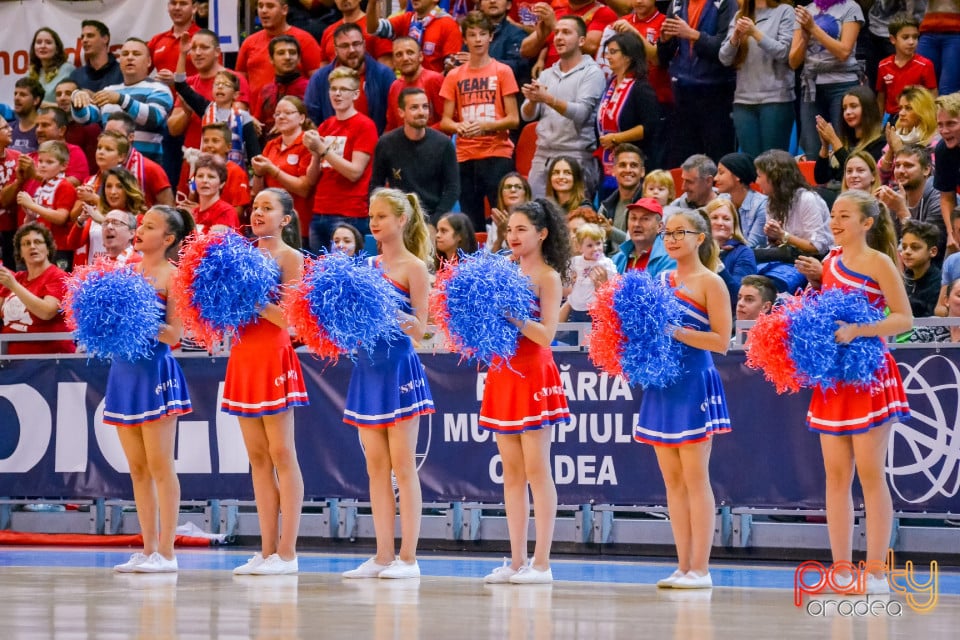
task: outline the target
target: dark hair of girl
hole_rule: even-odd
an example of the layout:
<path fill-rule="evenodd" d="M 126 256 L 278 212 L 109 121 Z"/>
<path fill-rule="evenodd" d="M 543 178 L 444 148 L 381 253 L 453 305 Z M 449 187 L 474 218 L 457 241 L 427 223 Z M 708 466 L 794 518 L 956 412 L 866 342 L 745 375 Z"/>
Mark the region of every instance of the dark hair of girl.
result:
<path fill-rule="evenodd" d="M 155 205 L 148 211 L 155 211 L 163 216 L 166 224 L 167 232 L 174 236 L 174 242 L 166 249 L 166 256 L 169 260 L 175 258 L 178 254 L 181 242 L 195 230 L 195 223 L 191 214 L 185 210 L 176 208 L 166 205 Z"/>
<path fill-rule="evenodd" d="M 462 213 L 454 212 L 450 212 L 444 214 L 438 218 L 437 223 L 445 220 L 450 226 L 453 232 L 454 236 L 458 238 L 457 252 L 462 251 L 469 254 L 477 251 L 478 247 L 478 243 L 472 222 L 468 216 Z M 442 262 L 447 258 L 436 251 L 434 258 L 434 268 L 439 271 Z"/>
<path fill-rule="evenodd" d="M 861 108 L 861 117 L 860 121 L 861 137 L 857 137 L 855 129 L 841 119 L 838 135 L 846 148 L 850 151 L 862 150 L 874 141 L 884 135 L 882 121 L 883 115 L 877 102 L 876 95 L 868 86 L 855 86 L 848 90 L 843 97 L 852 96 L 858 100 Z"/>
<path fill-rule="evenodd" d="M 278 199 L 284 215 L 289 216 L 291 220 L 281 229 L 281 239 L 288 245 L 295 249 L 299 250 L 302 244 L 299 225 L 299 217 L 297 211 L 295 210 L 293 198 L 286 190 L 274 187 L 270 187 L 262 190 L 257 194 L 268 193 L 272 194 Z"/>
<path fill-rule="evenodd" d="M 640 79 L 646 79 L 648 73 L 645 49 L 639 37 L 634 32 L 627 32 L 617 33 L 607 41 L 606 47 L 613 43 L 618 45 L 623 56 L 629 60 L 628 72 L 634 74 L 635 78 Z"/>
<path fill-rule="evenodd" d="M 801 172 L 796 160 L 787 151 L 779 150 L 769 150 L 758 156 L 754 163 L 757 170 L 765 175 L 772 188 L 772 192 L 769 196 L 768 213 L 776 220 L 782 224 L 786 221 L 795 198 L 801 189 L 811 190 L 811 187 Z"/>
<path fill-rule="evenodd" d="M 566 217 L 557 204 L 546 198 L 539 198 L 531 202 L 520 204 L 514 209 L 514 213 L 522 213 L 527 217 L 538 231 L 546 229 L 548 233 L 541 246 L 541 251 L 545 262 L 560 274 L 562 280 L 566 282 L 570 271 L 571 251 L 569 233 L 566 223 Z"/>
<path fill-rule="evenodd" d="M 365 243 L 365 238 L 355 226 L 349 223 L 341 222 L 334 226 L 334 227 L 331 231 L 331 237 L 337 233 L 335 232 L 343 228 L 353 235 L 355 244 L 355 255 L 359 255 L 363 251 Z"/>

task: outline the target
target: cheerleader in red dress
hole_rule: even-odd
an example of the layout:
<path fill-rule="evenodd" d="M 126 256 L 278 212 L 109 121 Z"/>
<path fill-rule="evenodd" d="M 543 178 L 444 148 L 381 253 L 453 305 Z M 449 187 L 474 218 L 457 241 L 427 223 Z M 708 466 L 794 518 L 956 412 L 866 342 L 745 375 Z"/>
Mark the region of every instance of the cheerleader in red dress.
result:
<path fill-rule="evenodd" d="M 539 301 L 539 316 L 525 322 L 514 321 L 521 333 L 516 354 L 510 361 L 490 368 L 486 378 L 479 422 L 481 427 L 497 433 L 496 441 L 503 465 L 504 497 L 511 547 L 511 559 L 485 577 L 485 583 L 552 583 L 550 556 L 557 506 L 557 495 L 551 471 L 550 450 L 553 425 L 569 423 L 570 417 L 562 383 L 550 347 L 556 332 L 562 298 L 561 274 L 568 274 L 571 254 L 565 218 L 555 204 L 545 198 L 532 202 L 518 205 L 510 216 L 507 227 L 507 242 L 523 273 L 530 278 L 534 294 Z M 533 559 L 528 562 L 526 555 L 529 518 L 528 483 L 533 497 L 536 541 Z"/>
<path fill-rule="evenodd" d="M 295 449 L 294 432 L 294 407 L 308 404 L 301 368 L 287 331 L 287 325 L 279 304 L 270 304 L 262 309 L 257 320 L 241 329 L 232 347 L 226 373 L 221 411 L 237 416 L 251 465 L 254 493 L 261 532 L 261 551 L 233 571 L 239 575 L 277 575 L 298 573 L 296 547 L 304 489 L 302 476 Z M 291 196 L 285 190 L 269 188 L 260 192 L 255 198 L 251 215 L 251 225 L 259 247 L 279 264 L 282 284 L 287 284 L 301 277 L 303 265 L 302 253 L 285 243 L 281 235 L 284 227 L 297 221 Z M 282 528 L 277 522 L 282 513 Z"/>
<path fill-rule="evenodd" d="M 851 562 L 854 514 L 851 488 L 855 468 L 863 491 L 866 523 L 867 594 L 889 593 L 889 587 L 883 573 L 892 527 L 892 503 L 886 477 L 885 466 L 891 423 L 909 417 L 909 410 L 897 366 L 891 355 L 886 353 L 887 367 L 880 380 L 869 390 L 842 384 L 831 390 L 815 389 L 807 417 L 808 428 L 819 433 L 826 474 L 826 501 L 827 523 L 834 564 Z M 895 240 L 889 214 L 880 208 L 875 198 L 865 192 L 852 190 L 842 193 L 835 202 L 830 217 L 831 230 L 838 245 L 826 259 L 823 268 L 823 287 L 842 287 L 862 291 L 878 307 L 887 307 L 890 311 L 883 320 L 872 324 L 840 324 L 834 335 L 837 342 L 845 344 L 858 337 L 884 338 L 910 330 L 913 321 L 910 303 L 893 254 Z M 883 240 L 869 243 L 888 249 L 890 255 L 868 245 L 868 234 Z M 836 572 L 838 583 L 844 583 L 843 571 Z"/>
<path fill-rule="evenodd" d="M 127 573 L 160 573 L 177 571 L 178 565 L 174 553 L 175 532 L 179 513 L 180 487 L 175 468 L 174 450 L 178 415 L 189 413 L 191 406 L 182 372 L 170 353 L 170 347 L 180 340 L 181 326 L 169 284 L 176 270 L 169 260 L 176 252 L 181 240 L 194 228 L 190 215 L 166 206 L 157 206 L 147 212 L 136 232 L 135 247 L 144 256 L 135 268 L 152 283 L 158 294 L 158 307 L 165 315 L 157 337 L 159 342 L 151 358 L 130 362 L 114 359 L 108 377 L 103 422 L 115 426 L 130 470 L 137 513 L 144 544 L 143 553 L 134 553 L 128 561 L 114 567 L 115 571 Z"/>
<path fill-rule="evenodd" d="M 430 257 L 430 244 L 425 219 L 417 196 L 394 189 L 378 189 L 371 195 L 369 212 L 370 230 L 380 247 L 380 255 L 375 263 L 391 283 L 408 298 L 407 310 L 400 313 L 400 328 L 407 335 L 388 344 L 377 344 L 371 357 L 361 351 L 352 376 L 346 402 L 344 422 L 357 426 L 366 459 L 372 513 L 376 539 L 376 555 L 356 568 L 342 573 L 345 578 L 418 578 L 421 572 L 416 558 L 422 508 L 421 491 L 415 457 L 420 415 L 435 412 L 426 377 L 412 344 L 424 338 L 427 323 L 429 284 L 427 261 Z M 396 507 L 392 478 L 396 478 L 399 497 L 401 540 L 399 555 L 395 557 L 395 521 Z"/>

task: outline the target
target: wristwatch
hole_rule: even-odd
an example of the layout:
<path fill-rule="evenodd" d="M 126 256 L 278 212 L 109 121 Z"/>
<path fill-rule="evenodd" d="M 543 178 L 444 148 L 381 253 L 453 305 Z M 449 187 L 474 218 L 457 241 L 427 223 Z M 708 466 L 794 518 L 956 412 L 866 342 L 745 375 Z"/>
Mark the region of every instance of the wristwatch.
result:
<path fill-rule="evenodd" d="M 788 232 L 784 231 L 784 235 L 783 236 L 782 241 L 780 244 L 781 247 L 785 246 L 788 244 L 790 235 Z"/>

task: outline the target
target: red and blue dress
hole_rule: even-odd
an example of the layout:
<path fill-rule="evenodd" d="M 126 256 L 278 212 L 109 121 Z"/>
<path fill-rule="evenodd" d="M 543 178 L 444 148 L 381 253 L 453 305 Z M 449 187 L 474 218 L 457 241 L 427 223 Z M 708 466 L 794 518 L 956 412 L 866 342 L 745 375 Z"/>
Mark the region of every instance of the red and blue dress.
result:
<path fill-rule="evenodd" d="M 369 353 L 362 348 L 358 354 L 347 392 L 343 421 L 353 426 L 371 428 L 390 428 L 400 422 L 422 415 L 434 413 L 434 405 L 426 374 L 409 336 L 404 334 L 399 337 L 381 338 Z M 402 301 L 401 310 L 409 315 L 414 313 L 408 290 L 384 275 L 398 293 Z M 371 262 L 379 268 L 379 259 Z"/>
<path fill-rule="evenodd" d="M 103 423 L 120 427 L 140 426 L 170 416 L 190 413 L 192 409 L 185 377 L 168 344 L 157 341 L 150 356 L 133 361 L 114 358 L 109 371 L 104 404 Z M 158 292 L 156 306 L 161 318 L 166 318 L 166 298 Z"/>
<path fill-rule="evenodd" d="M 891 421 L 905 420 L 911 416 L 897 364 L 888 350 L 885 354 L 885 366 L 877 382 L 868 389 L 853 385 L 841 383 L 832 389 L 815 388 L 807 414 L 807 426 L 811 431 L 835 435 L 850 435 L 862 433 Z M 839 287 L 863 292 L 874 306 L 882 308 L 886 305 L 877 281 L 851 270 L 842 263 L 842 248 L 834 248 L 824 262 L 823 288 Z"/>
<path fill-rule="evenodd" d="M 507 362 L 501 359 L 495 361 L 487 373 L 479 417 L 479 426 L 487 430 L 505 434 L 518 434 L 525 431 L 550 427 L 570 423 L 570 414 L 561 379 L 550 347 L 539 345 L 528 338 L 520 336 L 515 355 Z M 538 299 L 534 308 L 534 319 L 540 319 Z"/>
<path fill-rule="evenodd" d="M 634 441 L 663 446 L 677 446 L 704 441 L 716 434 L 731 432 L 730 420 L 722 382 L 709 351 L 681 344 L 681 375 L 673 384 L 663 388 L 648 388 L 643 391 L 637 424 L 634 429 Z M 707 308 L 690 298 L 682 287 L 677 288 L 676 271 L 661 274 L 661 281 L 671 285 L 684 313 L 684 327 L 699 331 L 711 331 Z"/>

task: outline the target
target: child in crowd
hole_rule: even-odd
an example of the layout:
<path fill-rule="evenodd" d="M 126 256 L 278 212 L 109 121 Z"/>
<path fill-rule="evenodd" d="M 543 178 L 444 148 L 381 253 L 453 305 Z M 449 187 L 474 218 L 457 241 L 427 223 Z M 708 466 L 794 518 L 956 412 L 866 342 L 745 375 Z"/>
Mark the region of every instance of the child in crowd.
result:
<path fill-rule="evenodd" d="M 37 152 L 36 167 L 36 181 L 31 182 L 25 189 L 17 194 L 17 202 L 21 210 L 19 226 L 29 222 L 39 221 L 51 230 L 57 247 L 69 247 L 69 230 L 70 212 L 77 201 L 76 188 L 64 175 L 69 161 L 69 151 L 64 142 L 53 140 L 48 140 L 40 145 Z M 52 260 L 61 270 L 71 271 L 73 262 L 73 252 L 60 248 Z"/>
<path fill-rule="evenodd" d="M 919 29 L 920 25 L 916 18 L 908 13 L 900 13 L 893 17 L 888 25 L 891 42 L 894 48 L 894 54 L 880 61 L 878 68 L 876 90 L 878 104 L 881 110 L 894 117 L 899 111 L 899 97 L 904 88 L 914 85 L 924 86 L 935 94 L 937 90 L 936 72 L 932 61 L 916 53 L 920 33 Z"/>
<path fill-rule="evenodd" d="M 941 271 L 931 260 L 938 254 L 939 230 L 934 224 L 914 220 L 910 220 L 903 226 L 900 248 L 900 256 L 904 269 L 904 280 L 914 317 L 926 317 L 933 316 L 940 289 Z"/>
<path fill-rule="evenodd" d="M 616 267 L 610 258 L 606 257 L 604 253 L 605 232 L 599 225 L 587 223 L 580 226 L 575 233 L 576 254 L 571 261 L 571 268 L 573 287 L 560 311 L 560 322 L 591 322 L 587 309 L 596 297 L 596 287 L 617 275 Z"/>
<path fill-rule="evenodd" d="M 669 172 L 658 169 L 647 174 L 643 181 L 643 197 L 648 197 L 656 200 L 664 207 L 674 200 L 676 195 L 676 187 L 673 178 Z"/>
<path fill-rule="evenodd" d="M 355 256 L 359 254 L 364 250 L 365 240 L 363 236 L 356 227 L 348 223 L 340 223 L 334 227 L 332 235 L 332 241 L 330 251 L 340 251 L 350 256 Z"/>

